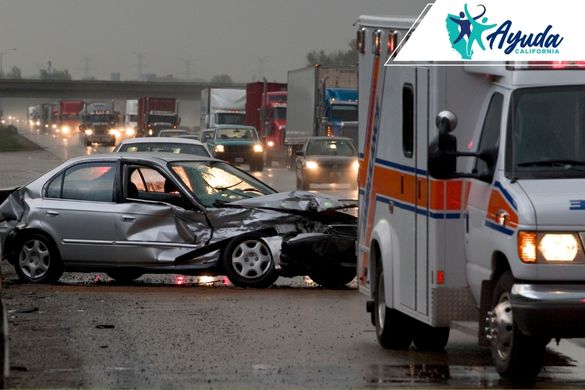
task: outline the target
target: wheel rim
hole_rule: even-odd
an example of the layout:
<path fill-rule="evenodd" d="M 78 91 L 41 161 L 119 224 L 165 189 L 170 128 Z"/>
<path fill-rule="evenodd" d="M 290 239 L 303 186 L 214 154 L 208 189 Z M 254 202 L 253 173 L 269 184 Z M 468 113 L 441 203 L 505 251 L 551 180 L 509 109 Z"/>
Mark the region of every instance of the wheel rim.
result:
<path fill-rule="evenodd" d="M 492 309 L 493 316 L 490 322 L 490 327 L 489 331 L 492 336 L 492 344 L 500 359 L 505 360 L 509 357 L 513 342 L 513 321 L 512 308 L 509 294 L 507 293 L 502 294 L 497 305 Z"/>
<path fill-rule="evenodd" d="M 379 277 L 376 296 L 377 300 L 377 312 L 378 324 L 380 329 L 384 329 L 386 309 L 385 298 L 385 290 L 383 272 L 381 272 Z"/>
<path fill-rule="evenodd" d="M 36 240 L 31 240 L 25 243 L 22 248 L 19 257 L 19 264 L 22 271 L 25 276 L 31 279 L 39 279 L 46 275 L 50 265 L 50 253 L 48 248 L 43 241 Z"/>
<path fill-rule="evenodd" d="M 272 263 L 272 257 L 269 249 L 262 241 L 256 240 L 247 240 L 240 243 L 235 249 L 232 254 L 232 264 L 235 271 L 241 277 L 248 279 L 255 279 L 263 276 L 270 270 Z"/>

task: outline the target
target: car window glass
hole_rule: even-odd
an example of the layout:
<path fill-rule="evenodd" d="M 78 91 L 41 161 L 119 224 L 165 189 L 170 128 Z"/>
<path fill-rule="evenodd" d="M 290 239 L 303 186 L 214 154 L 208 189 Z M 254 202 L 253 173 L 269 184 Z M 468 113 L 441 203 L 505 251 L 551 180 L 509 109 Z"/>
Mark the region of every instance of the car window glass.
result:
<path fill-rule="evenodd" d="M 47 187 L 46 194 L 47 197 L 52 198 L 60 198 L 61 196 L 61 192 L 63 180 L 63 174 L 61 174 L 55 178 L 51 181 Z"/>
<path fill-rule="evenodd" d="M 307 148 L 307 154 L 310 155 L 339 156 L 352 156 L 356 155 L 356 150 L 350 142 L 342 140 L 324 140 L 320 141 L 316 141 L 310 142 Z"/>
<path fill-rule="evenodd" d="M 87 164 L 81 164 L 65 170 L 63 181 L 61 198 L 66 199 L 94 201 L 113 202 L 113 192 L 116 168 L 114 163 L 91 163 Z"/>
<path fill-rule="evenodd" d="M 130 180 L 136 187 L 139 191 L 150 192 L 165 192 L 164 189 L 165 181 L 166 181 L 165 177 L 155 170 L 151 168 L 142 167 L 134 169 L 130 176 Z"/>
<path fill-rule="evenodd" d="M 209 157 L 210 155 L 207 150 L 203 145 L 186 144 L 176 143 L 144 143 L 142 144 L 134 144 L 122 145 L 119 150 L 119 152 L 159 152 L 181 154 L 189 154 L 198 156 Z"/>

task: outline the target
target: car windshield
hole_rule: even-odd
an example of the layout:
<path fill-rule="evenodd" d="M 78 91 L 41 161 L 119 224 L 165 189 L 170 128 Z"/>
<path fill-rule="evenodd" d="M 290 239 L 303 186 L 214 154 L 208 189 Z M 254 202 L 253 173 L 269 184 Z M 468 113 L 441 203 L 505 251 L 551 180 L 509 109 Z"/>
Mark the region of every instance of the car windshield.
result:
<path fill-rule="evenodd" d="M 358 109 L 357 105 L 333 105 L 331 111 L 331 119 L 337 121 L 358 121 Z"/>
<path fill-rule="evenodd" d="M 175 143 L 133 143 L 129 144 L 122 144 L 117 152 L 157 152 L 189 154 L 198 156 L 209 157 L 210 155 L 207 150 L 203 145 Z"/>
<path fill-rule="evenodd" d="M 218 113 L 217 115 L 217 119 L 216 124 L 231 124 L 240 125 L 245 123 L 245 114 L 241 113 Z"/>
<path fill-rule="evenodd" d="M 220 140 L 257 140 L 258 138 L 255 130 L 250 128 L 226 128 L 222 129 L 218 129 L 216 138 Z"/>
<path fill-rule="evenodd" d="M 276 107 L 275 106 L 273 115 L 274 119 L 279 120 L 284 120 L 286 119 L 286 115 L 287 107 Z"/>
<path fill-rule="evenodd" d="M 356 156 L 356 150 L 351 141 L 345 140 L 323 139 L 325 140 L 316 140 L 310 141 L 307 147 L 307 155 L 341 156 Z"/>
<path fill-rule="evenodd" d="M 220 207 L 224 204 L 243 199 L 251 198 L 275 193 L 275 191 L 250 175 L 233 167 L 227 163 L 214 161 L 203 161 L 199 162 L 191 161 L 175 162 L 170 164 L 170 168 L 176 175 L 191 191 L 201 204 L 207 207 Z"/>
<path fill-rule="evenodd" d="M 161 130 L 158 135 L 160 136 L 167 137 L 175 137 L 179 135 L 188 135 L 188 132 L 183 130 Z"/>
<path fill-rule="evenodd" d="M 565 87 L 532 88 L 517 90 L 513 96 L 509 137 L 512 136 L 512 141 L 508 142 L 507 175 L 517 178 L 530 178 L 585 177 L 585 86 Z"/>

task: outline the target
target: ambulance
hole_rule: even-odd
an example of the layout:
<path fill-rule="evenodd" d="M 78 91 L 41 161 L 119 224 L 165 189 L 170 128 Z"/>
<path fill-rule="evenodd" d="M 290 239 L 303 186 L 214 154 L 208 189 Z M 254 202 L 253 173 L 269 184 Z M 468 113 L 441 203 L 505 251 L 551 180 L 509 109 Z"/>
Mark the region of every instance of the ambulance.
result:
<path fill-rule="evenodd" d="M 489 346 L 497 373 L 511 380 L 533 380 L 541 370 L 546 345 L 553 339 L 585 337 L 585 66 L 581 63 L 505 63 L 476 66 L 466 63 L 437 66 L 431 63 L 406 66 L 384 66 L 389 56 L 408 33 L 414 20 L 387 17 L 361 16 L 356 24 L 359 56 L 359 202 L 358 271 L 359 290 L 368 296 L 367 308 L 382 348 L 394 349 L 442 350 L 446 347 L 451 328 L 475 326 L 480 346 Z"/>

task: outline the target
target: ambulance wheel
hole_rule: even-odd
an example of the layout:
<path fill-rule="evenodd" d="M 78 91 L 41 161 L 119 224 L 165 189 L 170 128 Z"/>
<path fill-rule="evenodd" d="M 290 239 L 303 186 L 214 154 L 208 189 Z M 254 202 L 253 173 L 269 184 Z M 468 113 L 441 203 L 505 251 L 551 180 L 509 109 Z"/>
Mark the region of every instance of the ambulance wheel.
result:
<path fill-rule="evenodd" d="M 238 237 L 232 240 L 227 246 L 223 254 L 222 264 L 225 274 L 234 286 L 242 287 L 265 288 L 271 286 L 279 277 L 271 251 L 267 244 L 258 236 L 252 234 Z"/>
<path fill-rule="evenodd" d="M 376 283 L 376 287 L 374 299 L 374 317 L 376 329 L 376 333 L 379 344 L 385 349 L 404 350 L 409 348 L 414 336 L 415 320 L 396 310 L 388 308 L 385 301 L 385 292 L 384 273 L 381 268 L 377 276 Z"/>
<path fill-rule="evenodd" d="M 421 351 L 442 351 L 446 347 L 449 338 L 450 328 L 446 327 L 433 327 L 426 324 L 420 323 L 416 331 L 414 338 L 414 344 L 417 349 Z"/>
<path fill-rule="evenodd" d="M 503 377 L 516 382 L 524 382 L 533 380 L 542 368 L 545 349 L 548 340 L 523 334 L 515 322 L 513 316 L 510 294 L 515 279 L 509 270 L 501 276 L 496 284 L 492 298 L 491 309 L 488 313 L 486 321 L 487 327 L 487 335 L 491 342 L 490 348 L 494 365 L 498 373 Z"/>

